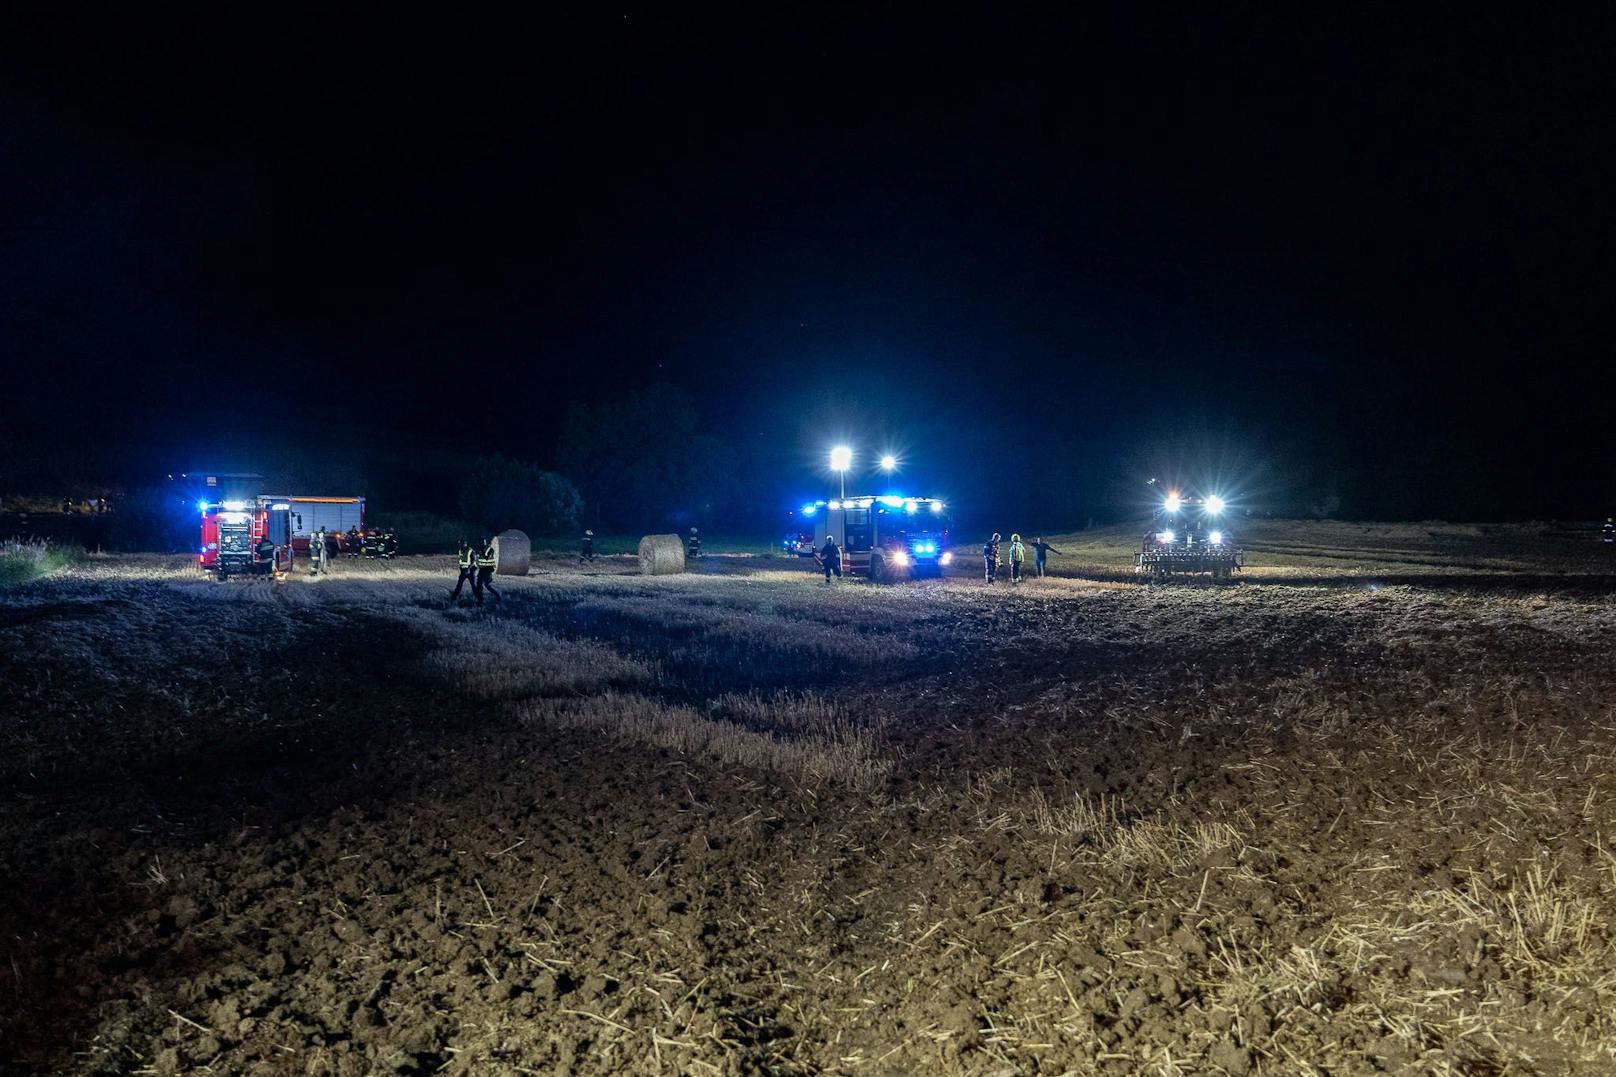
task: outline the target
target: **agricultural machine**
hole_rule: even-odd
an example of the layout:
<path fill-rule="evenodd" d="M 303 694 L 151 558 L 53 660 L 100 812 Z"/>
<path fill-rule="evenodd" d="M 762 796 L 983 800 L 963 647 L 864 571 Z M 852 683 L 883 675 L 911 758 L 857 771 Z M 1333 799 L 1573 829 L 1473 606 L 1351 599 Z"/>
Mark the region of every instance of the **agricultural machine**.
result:
<path fill-rule="evenodd" d="M 1243 567 L 1243 552 L 1235 545 L 1232 535 L 1218 522 L 1226 507 L 1222 498 L 1216 495 L 1186 497 L 1174 492 L 1169 494 L 1153 517 L 1151 529 L 1144 535 L 1141 550 L 1136 559 L 1136 573 L 1148 575 L 1152 580 L 1166 580 L 1176 576 L 1208 574 L 1215 580 L 1231 579 L 1234 572 Z"/>
<path fill-rule="evenodd" d="M 812 557 L 824 546 L 827 536 L 834 536 L 842 550 L 843 572 L 877 581 L 940 575 L 953 559 L 950 541 L 950 520 L 944 503 L 931 497 L 853 496 L 805 504 L 799 512 L 800 529 L 786 539 L 789 548 L 803 557 Z"/>
<path fill-rule="evenodd" d="M 292 554 L 291 512 L 288 503 L 264 497 L 248 500 L 203 501 L 198 504 L 201 515 L 201 543 L 197 564 L 203 571 L 216 573 L 221 580 L 235 574 L 281 575 L 290 569 Z"/>

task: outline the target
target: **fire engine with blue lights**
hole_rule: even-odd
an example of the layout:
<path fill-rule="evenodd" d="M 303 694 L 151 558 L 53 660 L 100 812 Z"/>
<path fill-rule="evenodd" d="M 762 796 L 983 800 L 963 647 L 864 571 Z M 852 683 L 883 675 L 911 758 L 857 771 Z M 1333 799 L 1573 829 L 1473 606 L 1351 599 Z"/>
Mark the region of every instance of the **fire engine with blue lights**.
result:
<path fill-rule="evenodd" d="M 201 519 L 201 543 L 198 556 L 199 569 L 225 579 L 232 575 L 283 575 L 290 569 L 292 554 L 292 525 L 290 504 L 266 497 L 251 499 L 198 502 Z"/>
<path fill-rule="evenodd" d="M 951 523 L 945 503 L 937 498 L 888 495 L 854 495 L 806 503 L 795 515 L 796 526 L 783 543 L 786 550 L 804 558 L 816 557 L 829 536 L 834 536 L 842 551 L 842 572 L 879 581 L 940 576 L 954 558 L 950 535 Z"/>

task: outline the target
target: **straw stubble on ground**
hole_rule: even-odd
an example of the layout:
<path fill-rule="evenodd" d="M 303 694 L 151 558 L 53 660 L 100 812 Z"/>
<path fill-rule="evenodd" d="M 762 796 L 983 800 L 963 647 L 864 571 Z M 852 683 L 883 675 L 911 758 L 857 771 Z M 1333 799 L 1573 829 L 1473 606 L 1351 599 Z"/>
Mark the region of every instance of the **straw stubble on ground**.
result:
<path fill-rule="evenodd" d="M 1612 627 L 1616 605 L 1601 567 L 1526 560 L 1441 574 L 1414 535 L 1381 535 L 1374 579 L 1353 575 L 1366 550 L 1328 533 L 1312 577 L 1294 558 L 1234 587 L 1138 587 L 1104 568 L 1115 555 L 1071 541 L 1086 575 L 993 591 L 965 578 L 889 587 L 823 584 L 781 562 L 731 560 L 692 576 L 640 579 L 611 562 L 583 572 L 561 560 L 507 583 L 500 607 L 446 609 L 447 561 L 411 560 L 282 584 L 201 581 L 181 561 L 101 559 L 8 593 L 0 606 L 4 900 L 0 900 L 0 1056 L 21 1072 L 991 1073 L 1604 1072 L 1616 1061 L 1616 874 Z"/>

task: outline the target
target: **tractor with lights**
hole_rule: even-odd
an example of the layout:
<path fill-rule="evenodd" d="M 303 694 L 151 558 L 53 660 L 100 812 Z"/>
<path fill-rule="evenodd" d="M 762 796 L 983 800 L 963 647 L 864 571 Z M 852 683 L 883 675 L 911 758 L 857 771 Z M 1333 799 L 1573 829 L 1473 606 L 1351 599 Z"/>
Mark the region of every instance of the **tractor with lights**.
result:
<path fill-rule="evenodd" d="M 1136 561 L 1136 572 L 1154 581 L 1165 581 L 1182 576 L 1209 575 L 1215 581 L 1229 580 L 1243 565 L 1243 551 L 1235 544 L 1233 536 L 1221 521 L 1227 506 L 1219 495 L 1182 495 L 1175 491 L 1168 494 L 1152 518 L 1151 530 L 1145 533 Z"/>

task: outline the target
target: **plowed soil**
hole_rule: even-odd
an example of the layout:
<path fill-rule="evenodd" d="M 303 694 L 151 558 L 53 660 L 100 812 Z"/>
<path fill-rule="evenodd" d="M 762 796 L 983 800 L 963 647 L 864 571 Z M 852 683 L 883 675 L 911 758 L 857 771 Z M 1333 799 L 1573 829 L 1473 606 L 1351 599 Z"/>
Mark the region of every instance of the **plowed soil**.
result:
<path fill-rule="evenodd" d="M 445 558 L 339 570 L 331 579 L 217 583 L 156 557 L 100 560 L 0 597 L 0 1070 L 80 1073 L 1606 1073 L 1616 1066 L 1616 649 L 1616 600 L 1603 566 L 1529 561 L 1442 571 L 1386 552 L 1371 578 L 1335 560 L 1311 575 L 1298 558 L 1232 586 L 1144 587 L 1100 571 L 991 589 L 967 576 L 901 585 L 825 584 L 792 563 L 731 558 L 685 577 L 639 579 L 625 562 L 546 562 L 484 609 L 445 602 L 455 573 Z"/>

